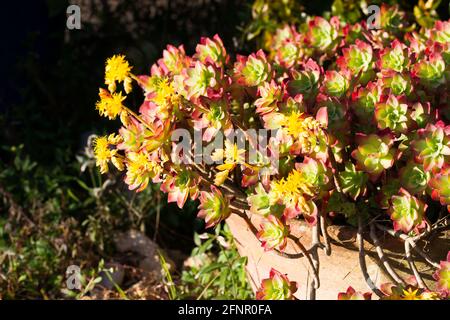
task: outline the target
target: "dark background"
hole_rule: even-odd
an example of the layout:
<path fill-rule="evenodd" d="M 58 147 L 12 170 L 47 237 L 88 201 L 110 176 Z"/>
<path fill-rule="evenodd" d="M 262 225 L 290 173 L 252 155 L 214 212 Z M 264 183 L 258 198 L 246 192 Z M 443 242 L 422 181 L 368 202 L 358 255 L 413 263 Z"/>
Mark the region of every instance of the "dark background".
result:
<path fill-rule="evenodd" d="M 237 34 L 237 26 L 249 18 L 251 4 L 239 0 L 181 1 L 161 1 L 153 0 L 131 1 L 99 1 L 94 0 L 74 1 L 51 0 L 47 1 L 25 1 L 3 2 L 1 6 L 2 45 L 0 60 L 0 72 L 2 79 L 0 90 L 0 112 L 2 116 L 2 138 L 13 144 L 24 143 L 26 151 L 39 162 L 52 162 L 54 149 L 60 147 L 75 150 L 83 145 L 86 132 L 102 133 L 107 128 L 114 129 L 118 124 L 100 118 L 94 109 L 98 91 L 103 82 L 104 65 L 106 58 L 118 53 L 126 54 L 136 73 L 149 73 L 150 66 L 159 58 L 167 44 L 184 44 L 188 53 L 193 53 L 201 36 L 212 36 L 218 32 L 228 48 L 233 49 L 233 35 Z M 66 9 L 72 3 L 81 5 L 81 30 L 67 30 L 66 25 Z"/>

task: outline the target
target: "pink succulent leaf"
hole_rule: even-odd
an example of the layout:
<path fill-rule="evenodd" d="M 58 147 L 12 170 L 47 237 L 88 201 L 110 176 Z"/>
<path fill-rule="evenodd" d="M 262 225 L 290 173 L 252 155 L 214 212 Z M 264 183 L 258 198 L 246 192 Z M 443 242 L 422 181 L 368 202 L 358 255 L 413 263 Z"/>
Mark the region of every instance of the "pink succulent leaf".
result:
<path fill-rule="evenodd" d="M 359 292 L 357 292 L 352 288 L 354 287 L 349 286 L 346 292 L 342 292 L 338 294 L 338 300 L 371 300 L 371 297 L 372 293 L 370 292 L 363 293 Z"/>

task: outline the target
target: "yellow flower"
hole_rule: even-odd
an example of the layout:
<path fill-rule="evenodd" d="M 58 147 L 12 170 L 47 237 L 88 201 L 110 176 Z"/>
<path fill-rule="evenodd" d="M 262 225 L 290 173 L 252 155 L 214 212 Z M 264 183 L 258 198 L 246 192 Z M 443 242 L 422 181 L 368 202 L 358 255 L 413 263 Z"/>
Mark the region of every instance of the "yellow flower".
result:
<path fill-rule="evenodd" d="M 111 149 L 110 151 L 108 140 L 106 136 L 102 136 L 104 137 L 98 137 L 94 140 L 93 144 L 94 148 L 94 152 L 96 159 L 96 165 L 100 167 L 100 171 L 102 174 L 107 172 L 108 170 L 108 162 L 111 158 Z"/>
<path fill-rule="evenodd" d="M 116 144 L 113 142 L 119 142 L 121 138 L 120 136 L 115 136 L 112 134 L 107 137 L 107 136 L 98 137 L 95 139 L 93 144 L 94 148 L 94 153 L 96 160 L 96 164 L 100 169 L 101 174 L 108 172 L 108 162 L 111 161 L 116 168 L 121 171 L 124 169 L 123 156 L 118 154 L 116 149 L 111 149 L 110 146 L 112 144 Z"/>
<path fill-rule="evenodd" d="M 166 78 L 164 78 L 158 82 L 158 84 L 156 88 L 156 95 L 152 100 L 159 106 L 165 106 L 170 99 L 171 99 L 175 92 L 175 91 L 171 82 Z"/>
<path fill-rule="evenodd" d="M 302 113 L 294 111 L 290 115 L 278 120 L 284 131 L 289 135 L 293 137 L 294 141 L 295 150 L 301 151 L 301 153 L 307 154 L 311 154 L 315 152 L 323 152 L 326 147 L 326 135 L 323 129 L 322 123 L 312 117 Z"/>
<path fill-rule="evenodd" d="M 235 168 L 237 164 L 245 164 L 244 158 L 245 150 L 243 149 L 239 149 L 236 143 L 232 144 L 229 140 L 225 140 L 225 149 L 218 149 L 214 151 L 211 158 L 215 161 L 220 161 L 224 160 L 223 164 L 217 166 L 217 168 L 220 172 L 216 176 L 214 184 L 221 186 L 228 176 L 230 171 L 231 171 Z"/>
<path fill-rule="evenodd" d="M 116 81 L 120 83 L 120 82 L 124 82 L 125 91 L 128 93 L 131 91 L 131 79 L 130 74 L 131 68 L 123 55 L 115 55 L 112 57 L 107 59 L 105 71 L 105 84 L 108 85 L 108 90 L 111 92 L 115 92 L 116 88 Z"/>
<path fill-rule="evenodd" d="M 309 131 L 314 130 L 321 128 L 321 123 L 313 118 L 314 117 L 307 116 L 303 113 L 293 111 L 289 116 L 285 116 L 285 118 L 281 121 L 281 125 L 285 128 L 287 133 L 295 137 L 309 135 Z"/>
<path fill-rule="evenodd" d="M 162 171 L 161 166 L 156 162 L 150 159 L 149 154 L 142 152 L 128 152 L 127 155 L 127 170 L 125 182 L 128 184 L 131 190 L 138 188 L 137 191 L 139 192 L 146 188 L 150 180 L 159 175 Z"/>
<path fill-rule="evenodd" d="M 304 195 L 310 195 L 310 196 L 314 194 L 312 190 L 313 186 L 305 180 L 302 174 L 299 170 L 293 169 L 289 174 L 287 178 L 283 178 L 277 181 L 272 181 L 271 185 L 270 196 L 273 205 L 281 199 L 286 206 L 298 204 L 301 205 L 305 203 Z"/>
<path fill-rule="evenodd" d="M 122 101 L 126 99 L 126 96 L 122 96 L 121 92 L 117 93 L 108 94 L 110 93 L 105 90 L 101 88 L 99 92 L 100 100 L 96 104 L 96 109 L 98 110 L 100 115 L 107 117 L 111 120 L 114 119 L 122 112 L 123 108 Z"/>
<path fill-rule="evenodd" d="M 155 166 L 153 162 L 151 162 L 147 154 L 142 152 L 138 153 L 134 152 L 130 152 L 128 155 L 129 161 L 130 159 L 128 170 L 133 174 L 139 174 L 141 170 L 142 171 L 145 171 L 150 170 Z"/>
<path fill-rule="evenodd" d="M 120 135 L 118 135 L 113 133 L 108 136 L 108 143 L 114 145 L 116 145 L 123 142 L 123 137 Z"/>
<path fill-rule="evenodd" d="M 412 288 L 408 288 L 406 291 L 404 288 L 403 293 L 403 300 L 421 300 L 420 294 L 418 294 L 418 290 L 420 289 L 415 289 L 414 292 Z"/>
<path fill-rule="evenodd" d="M 180 101 L 179 97 L 176 93 L 172 82 L 171 82 L 166 78 L 157 78 L 153 81 L 151 90 L 153 93 L 152 98 L 149 99 L 156 104 L 158 108 L 158 115 L 160 119 L 164 120 L 168 118 L 170 113 L 170 107 L 173 106 L 179 105 Z"/>

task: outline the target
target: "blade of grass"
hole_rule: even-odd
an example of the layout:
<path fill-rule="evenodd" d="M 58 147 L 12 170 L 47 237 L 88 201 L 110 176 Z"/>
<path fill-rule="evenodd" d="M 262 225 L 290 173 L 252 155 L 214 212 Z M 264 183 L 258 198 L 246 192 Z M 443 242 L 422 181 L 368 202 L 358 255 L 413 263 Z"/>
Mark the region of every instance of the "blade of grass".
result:
<path fill-rule="evenodd" d="M 164 274 L 164 278 L 166 278 L 166 284 L 168 287 L 169 300 L 176 300 L 177 296 L 177 292 L 168 267 L 166 262 L 163 256 L 159 250 L 158 249 L 158 253 L 160 260 L 161 266 L 163 270 Z"/>

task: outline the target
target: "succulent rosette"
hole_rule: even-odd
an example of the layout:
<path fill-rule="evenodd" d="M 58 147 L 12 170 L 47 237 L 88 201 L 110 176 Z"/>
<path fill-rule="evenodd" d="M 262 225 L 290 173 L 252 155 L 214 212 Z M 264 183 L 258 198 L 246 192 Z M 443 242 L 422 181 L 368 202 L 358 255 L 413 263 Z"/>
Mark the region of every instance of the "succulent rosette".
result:
<path fill-rule="evenodd" d="M 343 55 L 337 59 L 337 63 L 341 70 L 349 70 L 353 75 L 357 75 L 361 72 L 362 73 L 369 71 L 372 66 L 373 50 L 371 46 L 367 43 L 358 39 L 357 38 L 354 45 L 351 45 L 347 48 L 342 49 Z"/>
<path fill-rule="evenodd" d="M 287 90 L 291 96 L 295 97 L 298 93 L 304 95 L 305 100 L 309 101 L 314 99 L 319 90 L 318 82 L 323 71 L 319 65 L 313 59 L 308 59 L 305 63 L 301 63 L 301 68 L 297 69 L 297 68 L 290 70 L 290 76 L 287 82 Z"/>
<path fill-rule="evenodd" d="M 391 135 L 387 134 L 380 136 L 373 134 L 368 135 L 360 134 L 357 137 L 358 147 L 353 151 L 351 155 L 357 162 L 356 168 L 365 172 L 368 173 L 371 181 L 376 181 L 383 171 L 392 167 L 396 151 L 393 147 L 393 139 Z"/>
<path fill-rule="evenodd" d="M 295 299 L 293 295 L 297 290 L 297 284 L 294 282 L 290 282 L 287 276 L 272 268 L 270 271 L 269 278 L 263 279 L 261 283 L 261 287 L 257 290 L 256 295 L 256 300 L 290 300 Z"/>
<path fill-rule="evenodd" d="M 315 17 L 309 21 L 307 25 L 307 32 L 304 38 L 304 42 L 309 46 L 317 50 L 324 51 L 331 48 L 336 44 L 339 34 L 339 21 L 337 17 L 333 17 L 329 22 L 325 19 L 321 17 Z"/>
<path fill-rule="evenodd" d="M 199 199 L 200 201 L 199 207 L 198 217 L 204 219 L 206 224 L 206 228 L 212 227 L 216 225 L 227 218 L 230 214 L 231 210 L 229 206 L 229 201 L 216 186 L 211 185 L 211 192 L 201 191 Z"/>
<path fill-rule="evenodd" d="M 407 67 L 409 60 L 409 55 L 407 47 L 403 44 L 398 41 L 396 38 L 387 48 L 382 49 L 379 53 L 379 59 L 377 63 L 378 68 L 382 70 L 392 70 L 396 72 L 401 72 Z"/>
<path fill-rule="evenodd" d="M 445 166 L 447 167 L 442 168 L 440 172 L 434 174 L 429 182 L 429 186 L 432 190 L 431 196 L 435 200 L 440 202 L 442 206 L 447 206 L 449 213 L 450 211 L 450 166 Z"/>
<path fill-rule="evenodd" d="M 237 61 L 234 67 L 234 73 L 238 83 L 245 86 L 252 87 L 261 85 L 263 82 L 271 80 L 271 69 L 270 65 L 267 61 L 265 53 L 260 49 L 256 54 L 252 54 L 247 57 L 237 55 Z"/>
<path fill-rule="evenodd" d="M 275 80 L 270 82 L 265 82 L 259 86 L 257 92 L 258 98 L 255 102 L 256 110 L 257 113 L 264 115 L 277 111 L 279 103 L 283 100 L 284 92 L 284 88 L 281 86 L 275 83 Z"/>
<path fill-rule="evenodd" d="M 437 282 L 437 291 L 445 298 L 446 298 L 450 296 L 450 250 L 448 253 L 445 261 L 441 261 L 439 267 L 433 275 L 433 277 Z"/>
<path fill-rule="evenodd" d="M 325 72 L 324 87 L 327 94 L 338 98 L 342 97 L 347 91 L 349 87 L 349 82 L 347 74 L 342 74 L 339 72 L 334 70 L 330 70 Z"/>
<path fill-rule="evenodd" d="M 186 98 L 194 101 L 201 96 L 208 96 L 218 85 L 218 80 L 219 74 L 217 69 L 212 65 L 204 64 L 200 61 L 196 61 L 192 66 L 184 70 L 183 77 L 184 75 L 184 87 L 186 91 Z"/>
<path fill-rule="evenodd" d="M 408 128 L 408 118 L 407 114 L 408 110 L 408 105 L 404 103 L 401 98 L 399 99 L 393 95 L 389 95 L 388 97 L 382 97 L 381 102 L 376 105 L 375 110 L 375 118 L 377 122 L 378 127 L 382 130 L 387 128 L 391 129 L 394 133 L 400 133 L 405 132 Z"/>
<path fill-rule="evenodd" d="M 367 123 L 373 118 L 375 107 L 380 100 L 382 88 L 378 84 L 374 82 L 370 82 L 364 87 L 360 87 L 352 93 L 352 108 L 357 116 L 359 121 L 363 123 Z"/>
<path fill-rule="evenodd" d="M 450 160 L 450 126 L 445 126 L 445 124 L 441 121 L 435 124 L 429 124 L 423 129 L 418 129 L 418 139 L 412 142 L 412 146 L 416 154 L 416 159 L 418 162 L 423 164 L 425 170 L 428 171 L 441 168 L 446 163 Z"/>
<path fill-rule="evenodd" d="M 422 165 L 411 161 L 406 164 L 406 167 L 401 168 L 399 172 L 400 180 L 402 187 L 409 191 L 410 193 L 414 194 L 418 194 L 426 190 L 428 182 L 430 179 L 430 173 L 425 171 Z"/>
<path fill-rule="evenodd" d="M 211 63 L 215 64 L 220 67 L 224 67 L 228 63 L 229 57 L 224 46 L 222 41 L 216 33 L 212 39 L 210 38 L 202 37 L 199 43 L 196 48 L 196 53 L 194 57 L 199 59 L 203 63 Z"/>
<path fill-rule="evenodd" d="M 259 184 L 255 187 L 254 194 L 251 195 L 247 197 L 248 202 L 250 206 L 250 210 L 252 213 L 259 214 L 264 216 L 268 216 L 270 214 L 271 200 L 269 193 L 267 192 L 266 191 L 261 183 L 257 183 Z"/>
<path fill-rule="evenodd" d="M 346 292 L 342 292 L 338 294 L 338 300 L 371 300 L 372 293 L 369 292 L 363 293 L 355 291 L 355 290 L 353 287 L 349 286 Z"/>
<path fill-rule="evenodd" d="M 399 230 L 405 233 L 409 233 L 413 229 L 420 226 L 424 222 L 425 212 L 427 208 L 427 205 L 417 198 L 413 196 L 407 191 L 405 189 L 401 188 L 398 194 L 391 197 L 391 205 L 388 211 L 392 220 L 393 220 L 394 230 L 397 231 Z"/>
<path fill-rule="evenodd" d="M 152 134 L 146 127 L 136 120 L 132 118 L 130 118 L 127 124 L 120 129 L 119 130 L 120 135 L 122 136 L 123 140 L 119 145 L 118 143 L 118 149 L 132 151 L 136 152 L 140 150 L 148 138 L 152 137 Z"/>
<path fill-rule="evenodd" d="M 345 165 L 345 171 L 339 172 L 337 177 L 341 191 L 349 196 L 355 201 L 360 195 L 363 196 L 365 195 L 367 189 L 368 175 L 362 171 L 358 171 L 353 163 L 349 161 Z"/>
<path fill-rule="evenodd" d="M 441 54 L 432 52 L 425 56 L 416 63 L 414 65 L 412 71 L 412 75 L 420 80 L 421 83 L 428 87 L 434 88 L 439 86 L 445 83 L 445 73 L 444 75 L 445 67 L 445 62 Z"/>
<path fill-rule="evenodd" d="M 383 77 L 379 79 L 381 84 L 384 89 L 390 89 L 393 94 L 398 96 L 403 95 L 410 95 L 413 89 L 412 81 L 409 75 L 405 73 L 399 73 L 392 71 L 387 71 L 383 73 Z"/>
<path fill-rule="evenodd" d="M 324 192 L 329 190 L 331 186 L 331 172 L 330 168 L 325 165 L 321 160 L 317 160 L 308 157 L 304 157 L 303 163 L 296 163 L 296 170 L 300 172 L 302 177 L 303 182 L 305 186 L 309 188 L 305 188 L 304 192 L 309 195 L 313 195 L 317 198 Z"/>
<path fill-rule="evenodd" d="M 183 69 L 189 66 L 190 61 L 190 57 L 186 56 L 186 54 L 183 45 L 176 47 L 169 44 L 163 52 L 163 57 L 158 60 L 158 67 L 161 68 L 163 74 L 170 74 L 168 73 L 176 74 L 180 73 Z M 156 72 L 156 65 L 153 69 L 153 72 Z"/>
<path fill-rule="evenodd" d="M 229 114 L 229 107 L 228 102 L 224 99 L 211 99 L 204 97 L 200 98 L 201 107 L 199 106 L 200 111 L 193 113 L 194 127 L 195 129 L 200 130 L 204 129 L 202 138 L 205 141 L 209 142 L 219 131 L 223 130 L 225 134 L 233 128 Z"/>
<path fill-rule="evenodd" d="M 444 44 L 450 42 L 450 21 L 436 21 L 434 27 L 431 31 L 431 39 L 437 42 Z"/>
<path fill-rule="evenodd" d="M 283 251 L 287 244 L 287 237 L 289 233 L 289 227 L 285 225 L 282 221 L 273 215 L 269 215 L 262 223 L 260 226 L 260 230 L 257 234 L 258 239 L 261 241 L 262 245 L 266 251 L 277 249 Z"/>
<path fill-rule="evenodd" d="M 181 170 L 177 172 L 166 176 L 166 177 L 161 185 L 161 191 L 162 191 L 168 194 L 168 203 L 176 202 L 179 208 L 183 207 L 189 196 L 191 200 L 195 200 L 198 197 L 200 192 L 198 187 L 199 181 L 199 177 L 195 177 L 195 175 L 192 171 L 186 170 Z"/>
<path fill-rule="evenodd" d="M 293 26 L 285 25 L 282 27 L 277 29 L 273 35 L 271 35 L 270 40 L 270 48 L 276 50 L 278 50 L 282 48 L 285 43 L 291 41 L 298 42 L 301 38 L 300 34 L 298 33 L 296 28 Z"/>
<path fill-rule="evenodd" d="M 284 41 L 282 46 L 280 47 L 274 60 L 276 63 L 285 68 L 289 68 L 296 64 L 300 58 L 302 54 L 302 50 L 301 43 L 289 39 Z"/>

